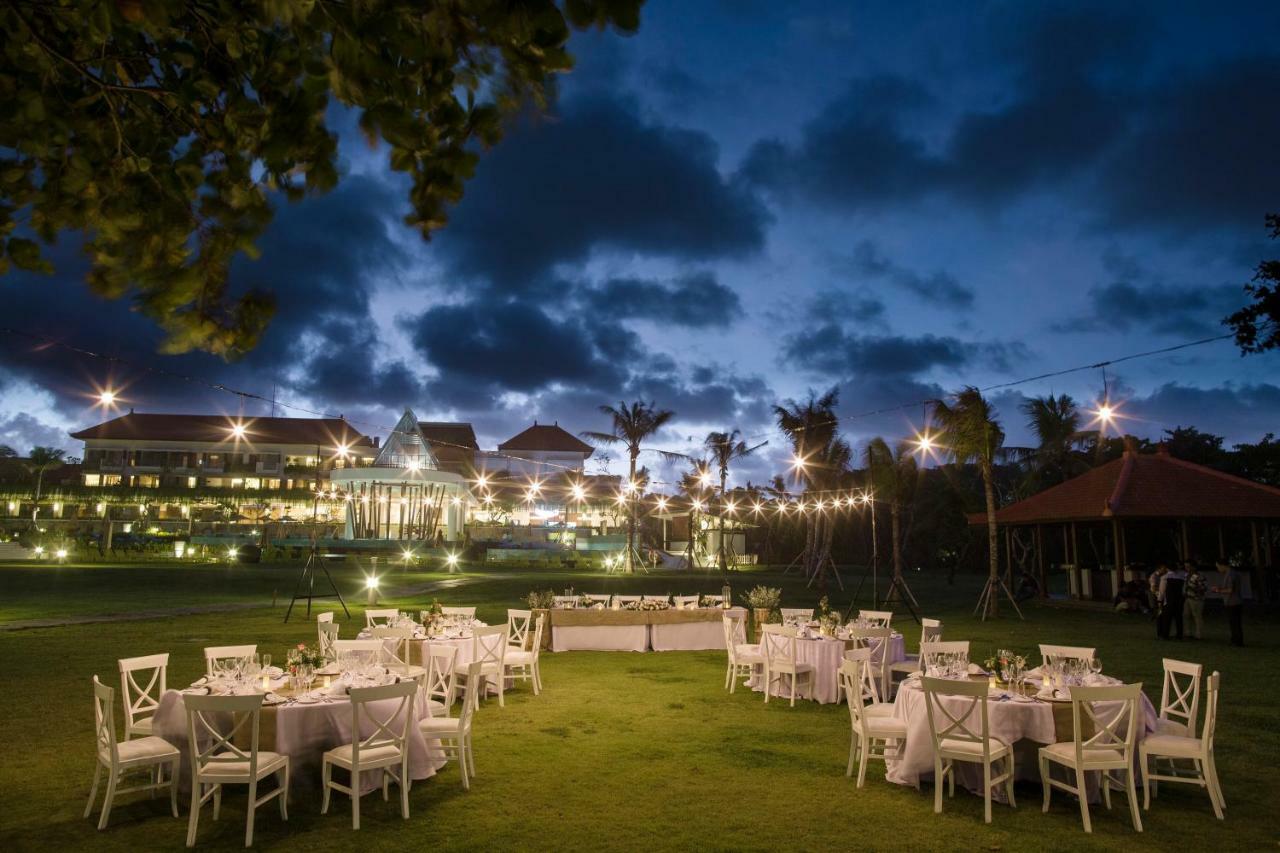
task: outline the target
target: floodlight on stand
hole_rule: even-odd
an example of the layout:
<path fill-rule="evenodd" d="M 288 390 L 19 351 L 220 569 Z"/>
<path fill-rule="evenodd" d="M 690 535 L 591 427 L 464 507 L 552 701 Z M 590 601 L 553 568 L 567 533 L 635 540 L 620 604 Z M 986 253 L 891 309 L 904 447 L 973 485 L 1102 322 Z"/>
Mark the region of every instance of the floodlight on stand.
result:
<path fill-rule="evenodd" d="M 60 548 L 55 552 L 55 556 L 60 560 L 64 560 L 68 557 L 68 552 L 66 548 Z"/>
<path fill-rule="evenodd" d="M 451 568 L 457 567 L 459 560 L 459 554 L 451 552 L 446 555 L 446 564 Z"/>

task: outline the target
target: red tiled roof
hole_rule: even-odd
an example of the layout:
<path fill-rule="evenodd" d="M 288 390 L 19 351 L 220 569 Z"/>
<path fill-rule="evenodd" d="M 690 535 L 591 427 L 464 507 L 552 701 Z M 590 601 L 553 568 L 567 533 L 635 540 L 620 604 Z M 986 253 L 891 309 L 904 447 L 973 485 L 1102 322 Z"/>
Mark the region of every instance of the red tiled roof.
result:
<path fill-rule="evenodd" d="M 430 443 L 437 443 L 447 448 L 459 449 L 458 444 L 475 451 L 480 449 L 471 423 L 455 422 L 419 422 L 419 428 L 425 440 Z"/>
<path fill-rule="evenodd" d="M 1061 484 L 998 510 L 997 521 L 1002 524 L 1021 524 L 1129 518 L 1280 518 L 1280 490 L 1173 457 L 1166 452 L 1138 454 L 1129 450 L 1124 456 Z M 971 523 L 985 523 L 985 513 L 970 516 Z"/>
<path fill-rule="evenodd" d="M 540 425 L 536 424 L 499 445 L 498 449 L 504 451 L 537 451 L 578 452 L 590 455 L 594 448 L 557 425 Z"/>
<path fill-rule="evenodd" d="M 232 441 L 232 424 L 241 423 L 245 427 L 243 442 L 247 443 L 308 445 L 328 448 L 340 445 L 373 448 L 373 441 L 351 427 L 345 420 L 337 418 L 316 418 L 234 417 L 222 415 L 145 414 L 131 413 L 71 434 L 72 438 L 83 440 L 102 439 L 157 441 L 223 442 Z"/>

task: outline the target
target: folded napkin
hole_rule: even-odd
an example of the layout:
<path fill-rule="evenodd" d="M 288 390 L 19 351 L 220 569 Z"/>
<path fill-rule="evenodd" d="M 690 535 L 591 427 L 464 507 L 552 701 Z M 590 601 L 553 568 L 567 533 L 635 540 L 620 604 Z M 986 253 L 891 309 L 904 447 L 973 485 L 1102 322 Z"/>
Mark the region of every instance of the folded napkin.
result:
<path fill-rule="evenodd" d="M 192 683 L 192 687 L 208 684 L 210 680 L 208 676 L 203 676 L 198 679 Z"/>
<path fill-rule="evenodd" d="M 267 667 L 263 669 L 263 673 L 272 679 L 281 677 L 284 673 L 283 669 L 281 667 L 272 665 L 274 666 Z"/>
<path fill-rule="evenodd" d="M 968 671 L 969 675 L 987 675 L 988 673 L 980 666 L 974 663 L 970 663 L 968 666 Z"/>
<path fill-rule="evenodd" d="M 208 686 L 194 686 L 182 690 L 181 693 L 185 695 L 209 695 L 211 691 Z"/>
<path fill-rule="evenodd" d="M 265 706 L 273 706 L 285 703 L 287 699 L 273 692 L 269 692 L 264 695 L 263 704 Z"/>

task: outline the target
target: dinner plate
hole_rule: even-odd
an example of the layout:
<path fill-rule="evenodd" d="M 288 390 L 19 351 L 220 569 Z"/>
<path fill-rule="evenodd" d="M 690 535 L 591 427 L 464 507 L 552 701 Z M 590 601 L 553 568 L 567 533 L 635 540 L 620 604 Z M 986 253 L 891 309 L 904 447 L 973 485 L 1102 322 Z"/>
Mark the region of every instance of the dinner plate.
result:
<path fill-rule="evenodd" d="M 297 697 L 296 701 L 300 704 L 314 704 L 320 701 L 317 697 L 310 695 L 304 695 Z"/>

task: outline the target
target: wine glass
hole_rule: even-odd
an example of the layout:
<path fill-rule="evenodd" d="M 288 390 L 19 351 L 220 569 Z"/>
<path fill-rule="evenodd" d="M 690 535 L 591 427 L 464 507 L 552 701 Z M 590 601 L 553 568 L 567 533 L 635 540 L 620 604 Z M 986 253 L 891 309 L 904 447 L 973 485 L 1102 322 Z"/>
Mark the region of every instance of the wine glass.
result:
<path fill-rule="evenodd" d="M 1095 655 L 1089 661 L 1089 670 L 1096 676 L 1100 675 L 1102 671 L 1102 663 L 1099 657 Z"/>
<path fill-rule="evenodd" d="M 261 664 L 263 669 L 266 670 L 270 668 L 272 659 L 272 655 L 268 653 L 261 654 Z"/>

